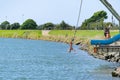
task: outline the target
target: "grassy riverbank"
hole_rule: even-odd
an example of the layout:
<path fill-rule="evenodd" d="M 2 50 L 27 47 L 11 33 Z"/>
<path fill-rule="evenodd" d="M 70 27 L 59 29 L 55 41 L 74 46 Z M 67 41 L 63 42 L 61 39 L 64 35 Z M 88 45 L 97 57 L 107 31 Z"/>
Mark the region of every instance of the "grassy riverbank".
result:
<path fill-rule="evenodd" d="M 93 39 L 92 38 L 94 39 L 97 38 L 101 38 L 102 37 L 103 39 L 104 35 L 103 32 L 104 34 L 103 30 L 78 30 L 77 29 L 76 34 L 75 36 L 78 37 L 91 39 L 89 38 Z M 74 36 L 74 35 L 75 31 L 73 30 L 53 30 L 49 33 L 52 35 L 59 36 Z M 118 32 L 117 30 L 112 30 L 111 32 L 111 36 L 113 36 L 119 33 Z"/>
<path fill-rule="evenodd" d="M 70 42 L 70 41 L 73 37 L 74 35 L 75 34 L 75 41 L 74 42 L 75 44 L 79 42 L 81 42 L 85 44 L 90 45 L 90 43 L 89 43 L 91 39 L 104 39 L 104 31 L 102 30 L 78 30 L 77 29 L 76 34 L 75 33 L 75 30 L 53 30 L 49 32 L 49 34 L 54 36 L 57 37 L 61 37 L 64 41 L 69 42 Z M 119 31 L 117 30 L 111 30 L 111 36 L 113 36 L 119 33 Z"/>
<path fill-rule="evenodd" d="M 0 37 L 13 37 L 15 35 L 19 37 L 23 37 L 25 34 L 26 33 L 30 35 L 31 34 L 33 34 L 33 36 L 39 35 L 39 38 L 42 34 L 41 30 L 0 30 Z M 103 32 L 103 30 L 78 30 L 77 29 L 76 34 L 75 36 L 78 37 L 85 38 L 83 37 L 88 38 L 95 38 L 96 36 L 100 36 L 104 37 Z M 52 30 L 48 33 L 51 35 L 58 36 L 67 36 L 71 37 L 75 35 L 74 34 L 75 31 L 73 30 Z M 118 30 L 112 30 L 111 33 L 112 36 L 119 33 Z"/>
<path fill-rule="evenodd" d="M 51 30 L 48 34 L 49 36 L 42 35 L 42 31 L 40 30 L 0 30 L 0 37 L 7 38 L 19 38 L 34 39 L 38 39 L 47 40 L 60 42 L 64 42 L 69 43 L 73 37 L 75 32 L 75 30 Z M 103 32 L 104 34 L 103 30 L 77 30 L 76 32 L 75 39 L 74 43 L 83 42 L 83 43 L 87 43 L 90 41 L 88 40 L 95 39 L 104 39 L 104 35 Z M 113 36 L 119 33 L 118 32 L 117 30 L 113 30 L 112 32 L 111 30 L 111 36 Z"/>
<path fill-rule="evenodd" d="M 0 30 L 0 37 L 5 38 L 21 38 L 34 39 L 38 39 L 42 36 L 42 32 L 39 30 Z"/>
<path fill-rule="evenodd" d="M 56 40 L 61 41 L 68 42 L 73 38 L 75 31 L 73 30 L 51 30 L 48 34 L 50 35 L 48 36 L 42 35 L 42 31 L 40 30 L 0 30 L 0 37 L 7 38 L 20 38 L 35 39 L 40 39 L 47 40 L 58 41 Z M 76 33 L 75 38 L 75 42 L 80 42 L 81 40 L 84 41 L 94 39 L 104 39 L 104 35 L 103 32 L 104 34 L 103 30 L 77 30 Z M 119 33 L 117 32 L 119 31 L 114 30 L 112 31 L 111 32 L 111 36 L 113 36 Z"/>

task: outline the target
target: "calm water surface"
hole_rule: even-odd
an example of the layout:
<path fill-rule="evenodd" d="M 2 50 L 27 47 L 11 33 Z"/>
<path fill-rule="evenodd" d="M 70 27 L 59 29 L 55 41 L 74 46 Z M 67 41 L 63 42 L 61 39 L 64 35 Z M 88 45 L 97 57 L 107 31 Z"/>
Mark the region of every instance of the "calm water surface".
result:
<path fill-rule="evenodd" d="M 102 60 L 96 59 L 91 56 L 88 55 L 87 52 L 83 51 L 78 49 L 78 46 L 74 46 L 76 52 L 68 53 L 67 50 L 69 46 L 67 44 L 61 43 L 52 42 L 36 40 L 32 40 L 16 39 L 7 39 L 1 38 L 0 41 L 0 80 L 120 80 L 120 78 L 112 78 L 111 73 L 115 66 L 116 66 L 119 64 L 107 62 Z"/>

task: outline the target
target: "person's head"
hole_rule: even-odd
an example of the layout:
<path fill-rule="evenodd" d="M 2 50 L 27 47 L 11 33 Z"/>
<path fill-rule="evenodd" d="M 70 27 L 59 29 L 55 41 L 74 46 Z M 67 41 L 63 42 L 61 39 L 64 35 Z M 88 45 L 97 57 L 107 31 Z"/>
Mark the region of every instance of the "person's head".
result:
<path fill-rule="evenodd" d="M 106 30 L 109 28 L 105 27 L 105 31 Z"/>

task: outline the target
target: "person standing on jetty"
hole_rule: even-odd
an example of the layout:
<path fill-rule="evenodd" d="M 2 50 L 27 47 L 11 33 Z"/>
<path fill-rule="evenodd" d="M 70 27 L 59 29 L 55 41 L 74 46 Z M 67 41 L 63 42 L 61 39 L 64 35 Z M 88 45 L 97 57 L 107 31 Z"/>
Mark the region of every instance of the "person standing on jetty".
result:
<path fill-rule="evenodd" d="M 111 25 L 110 25 L 104 29 L 104 35 L 106 39 L 110 38 L 111 36 L 110 35 L 110 31 Z"/>

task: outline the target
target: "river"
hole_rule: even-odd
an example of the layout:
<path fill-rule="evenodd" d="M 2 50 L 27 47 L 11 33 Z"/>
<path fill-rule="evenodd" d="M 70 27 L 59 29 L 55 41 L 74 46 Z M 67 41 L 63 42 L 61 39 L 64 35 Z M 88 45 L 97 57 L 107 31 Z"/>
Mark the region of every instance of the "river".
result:
<path fill-rule="evenodd" d="M 17 39 L 1 38 L 0 41 L 0 80 L 119 80 L 119 78 L 115 78 L 111 76 L 111 73 L 115 67 L 119 65 L 116 63 L 109 62 L 102 60 L 94 58 L 91 56 L 86 52 L 78 49 L 79 47 L 74 45 L 74 49 L 76 50 L 68 54 L 67 50 L 69 46 L 67 44 L 54 42 L 45 41 L 37 40 L 33 40 Z"/>

